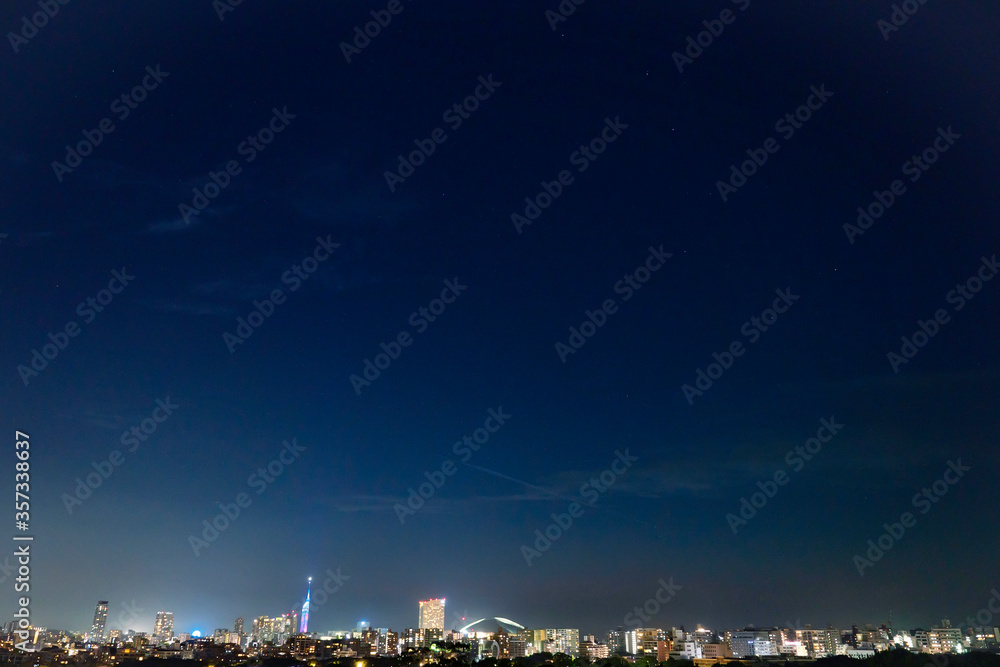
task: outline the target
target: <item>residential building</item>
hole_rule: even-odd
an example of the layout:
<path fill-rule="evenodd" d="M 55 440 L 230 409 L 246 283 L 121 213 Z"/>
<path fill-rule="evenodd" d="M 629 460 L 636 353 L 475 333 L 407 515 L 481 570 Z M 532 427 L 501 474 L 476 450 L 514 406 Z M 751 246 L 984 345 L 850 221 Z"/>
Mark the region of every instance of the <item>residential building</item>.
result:
<path fill-rule="evenodd" d="M 102 639 L 104 635 L 107 619 L 109 601 L 98 601 L 95 611 L 92 625 L 91 636 L 96 639 Z"/>

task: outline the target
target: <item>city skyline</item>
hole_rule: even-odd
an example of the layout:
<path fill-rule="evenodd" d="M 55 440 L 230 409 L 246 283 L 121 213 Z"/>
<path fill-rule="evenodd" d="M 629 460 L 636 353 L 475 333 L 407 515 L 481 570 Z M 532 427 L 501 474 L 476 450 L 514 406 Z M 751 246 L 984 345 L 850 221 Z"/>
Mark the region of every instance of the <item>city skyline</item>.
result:
<path fill-rule="evenodd" d="M 600 660 L 623 655 L 654 658 L 661 666 L 666 659 L 694 660 L 697 667 L 747 658 L 796 660 L 840 656 L 862 659 L 899 648 L 912 653 L 959 654 L 972 650 L 1000 651 L 1000 628 L 988 626 L 995 619 L 991 604 L 966 621 L 982 625 L 963 628 L 944 618 L 932 628 L 900 629 L 888 625 L 856 624 L 849 628 L 795 628 L 786 626 L 703 629 L 641 627 L 612 629 L 601 637 L 583 634 L 576 628 L 529 629 L 507 618 L 480 619 L 459 630 L 445 632 L 435 627 L 394 632 L 391 628 L 374 629 L 362 621 L 355 630 L 343 633 L 295 633 L 295 614 L 254 619 L 251 634 L 244 634 L 243 616 L 234 620 L 234 633 L 223 627 L 202 638 L 201 632 L 173 634 L 172 612 L 159 611 L 156 617 L 157 632 L 150 638 L 144 633 L 110 631 L 107 641 L 95 632 L 75 639 L 57 631 L 38 628 L 27 630 L 35 639 L 24 645 L 59 643 L 88 653 L 100 645 L 120 646 L 126 655 L 138 652 L 148 657 L 179 657 L 191 659 L 225 655 L 225 661 L 253 655 L 338 658 L 403 655 L 414 649 L 465 652 L 470 659 L 525 657 L 544 652 Z M 435 625 L 443 600 L 419 601 L 422 625 Z M 992 601 L 1000 602 L 1000 593 L 994 588 Z M 8 633 L 15 623 L 7 623 L 3 632 Z M 485 630 L 470 630 L 483 622 Z"/>
<path fill-rule="evenodd" d="M 900 630 L 935 627 L 935 623 L 948 628 L 953 621 L 956 628 L 976 627 L 988 625 L 994 621 L 994 617 L 1000 620 L 1000 594 L 994 588 L 987 605 L 977 613 L 987 612 L 988 618 L 977 618 L 974 614 L 954 619 L 944 616 L 933 622 L 914 625 L 893 625 L 891 614 L 886 619 L 874 620 L 857 620 L 847 625 L 839 627 L 864 626 L 896 628 Z M 173 633 L 174 616 L 172 612 L 158 611 L 155 616 L 154 621 L 149 630 L 135 617 L 137 622 L 128 627 L 110 627 L 106 630 L 130 631 L 141 632 L 155 637 L 162 618 L 163 628 L 173 636 L 184 634 L 201 633 L 193 636 L 211 636 L 210 628 L 211 623 L 202 627 L 192 627 L 181 633 Z M 312 631 L 313 634 L 361 632 L 356 628 L 405 629 L 436 629 L 446 631 L 457 631 L 469 624 L 467 618 L 454 615 L 455 625 L 451 628 L 445 622 L 444 627 L 430 626 L 425 627 L 419 622 L 413 625 L 373 623 L 367 620 L 360 620 L 350 627 L 330 628 L 320 632 Z M 808 627 L 820 628 L 837 627 L 834 623 L 819 624 L 798 618 L 794 622 L 787 620 L 783 623 L 750 623 L 737 626 L 733 628 L 714 627 L 701 623 L 695 623 L 695 629 L 716 632 L 748 627 L 761 629 L 776 628 L 804 629 Z M 633 616 L 629 625 L 609 626 L 603 630 L 579 630 L 580 636 L 591 635 L 599 636 L 603 633 L 610 632 L 616 629 L 630 631 L 642 628 L 684 628 L 689 624 L 682 622 L 673 622 L 665 625 L 654 623 L 652 618 L 647 614 L 641 616 L 642 623 L 637 622 L 639 617 Z M 418 601 L 418 616 L 424 616 L 424 603 L 445 602 L 444 597 Z M 101 614 L 103 605 L 105 618 L 108 601 L 99 601 L 93 628 L 97 628 L 97 618 Z M 503 616 L 483 616 L 478 623 L 496 620 L 503 622 L 509 621 Z M 233 625 L 234 631 L 238 634 L 243 632 L 242 622 L 244 617 L 238 616 Z M 299 635 L 310 631 L 303 627 L 303 619 L 299 615 L 297 627 Z M 436 609 L 431 609 L 427 612 L 429 622 L 439 617 Z M 536 625 L 540 628 L 553 626 L 552 622 Z M 992 609 L 992 602 L 997 602 L 998 608 L 994 615 Z M 308 577 L 309 585 L 307 596 L 311 593 L 311 577 Z M 99 637 L 107 633 L 102 629 Z M 69 631 L 75 631 L 68 627 L 63 629 Z M 303 603 L 303 611 L 308 608 Z M 266 615 L 253 618 L 266 618 Z M 441 604 L 441 612 L 445 605 Z M 641 613 L 637 607 L 636 612 Z"/>

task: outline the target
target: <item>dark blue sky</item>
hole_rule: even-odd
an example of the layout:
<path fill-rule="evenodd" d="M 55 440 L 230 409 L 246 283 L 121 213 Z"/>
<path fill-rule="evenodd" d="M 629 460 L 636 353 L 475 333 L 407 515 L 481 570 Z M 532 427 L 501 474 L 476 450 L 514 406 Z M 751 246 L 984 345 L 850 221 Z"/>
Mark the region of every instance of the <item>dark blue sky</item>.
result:
<path fill-rule="evenodd" d="M 986 281 L 971 300 L 951 294 L 998 254 L 998 8 L 979 2 L 926 3 L 885 40 L 877 24 L 893 13 L 891 2 L 584 3 L 553 30 L 546 16 L 558 3 L 407 3 L 338 3 L 243 3 L 220 19 L 210 0 L 180 0 L 162 5 L 70 2 L 19 49 L 0 50 L 0 240 L 4 425 L 31 437 L 32 612 L 37 625 L 85 630 L 97 599 L 111 600 L 110 628 L 130 604 L 142 610 L 127 626 L 150 631 L 156 610 L 174 611 L 177 632 L 230 627 L 235 616 L 274 615 L 301 605 L 306 576 L 321 584 L 330 569 L 350 578 L 312 613 L 311 629 L 416 625 L 418 599 L 446 596 L 449 616 L 506 616 L 530 627 L 575 627 L 602 634 L 656 594 L 661 577 L 682 587 L 649 626 L 881 622 L 913 627 L 976 613 L 998 581 L 995 498 L 1000 281 Z M 854 559 L 908 510 L 916 523 L 861 577 Z M 188 539 L 243 492 L 250 503 L 217 539 L 199 548 Z M 937 333 L 896 373 L 886 357 L 941 309 Z M 735 534 L 727 516 L 781 470 L 787 480 Z M 577 499 L 592 503 L 536 558 L 522 551 Z M 347 63 L 342 46 L 374 10 L 392 21 Z M 895 203 L 860 236 L 843 229 L 897 180 Z M 556 347 L 610 299 L 603 325 L 563 362 Z M 917 495 L 959 460 L 969 468 L 924 515 Z M 112 457 L 121 464 L 70 513 L 65 495 Z M 378 353 L 401 335 L 407 344 L 369 386 L 351 382 Z M 223 340 L 277 289 L 280 303 L 243 343 Z M 438 130 L 434 152 L 401 183 L 384 175 Z M 394 508 L 444 465 L 443 486 L 412 515 Z M 544 183 L 559 195 L 529 226 L 513 222 Z M 817 434 L 823 418 L 844 425 L 808 462 L 793 452 Z M 52 168 L 86 133 L 101 140 L 72 172 Z M 721 33 L 679 72 L 674 53 L 712 26 Z M 3 8 L 3 31 L 19 30 L 38 5 L 18 0 Z M 750 157 L 768 158 L 735 192 L 716 185 Z M 51 335 L 65 347 L 35 375 L 25 372 Z M 198 214 L 181 215 L 212 180 L 224 186 Z M 479 90 L 478 107 L 457 125 L 451 107 Z M 740 353 L 722 374 L 708 366 L 736 341 Z M 486 426 L 495 430 L 477 450 L 455 443 Z M 256 475 L 294 441 L 282 465 L 274 478 Z M 689 401 L 699 368 L 718 379 Z M 939 141 L 926 170 L 905 164 Z M 138 445 L 121 435 L 155 415 Z M 279 131 L 265 147 L 247 141 L 269 126 Z"/>

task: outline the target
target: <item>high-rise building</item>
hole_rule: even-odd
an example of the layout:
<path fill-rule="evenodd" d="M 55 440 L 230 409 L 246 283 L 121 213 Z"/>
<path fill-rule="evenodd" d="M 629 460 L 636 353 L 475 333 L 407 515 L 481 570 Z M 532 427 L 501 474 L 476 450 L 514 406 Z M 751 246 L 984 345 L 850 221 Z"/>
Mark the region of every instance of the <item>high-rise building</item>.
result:
<path fill-rule="evenodd" d="M 932 629 L 928 634 L 929 651 L 932 653 L 949 653 L 953 652 L 956 646 L 962 639 L 962 631 L 958 628 L 952 628 L 949 619 L 943 619 L 940 627 Z"/>
<path fill-rule="evenodd" d="M 251 640 L 262 644 L 270 642 L 276 645 L 281 645 L 295 633 L 297 617 L 296 613 L 291 613 L 272 618 L 264 615 L 253 620 Z"/>
<path fill-rule="evenodd" d="M 554 644 L 555 652 L 559 652 L 574 657 L 579 657 L 579 629 L 545 629 L 546 641 Z"/>
<path fill-rule="evenodd" d="M 308 578 L 307 595 L 306 599 L 302 607 L 299 628 L 299 634 L 307 634 L 311 589 L 311 577 Z"/>
<path fill-rule="evenodd" d="M 92 636 L 99 639 L 103 638 L 107 619 L 109 601 L 98 601 L 94 615 L 92 629 Z"/>
<path fill-rule="evenodd" d="M 638 641 L 638 633 L 636 629 L 633 629 L 624 631 L 625 651 L 627 655 L 637 655 L 641 647 Z"/>
<path fill-rule="evenodd" d="M 396 657 L 399 653 L 399 633 L 387 630 L 378 636 L 377 654 L 383 656 Z"/>
<path fill-rule="evenodd" d="M 158 612 L 154 623 L 153 636 L 153 641 L 157 643 L 164 642 L 169 642 L 173 637 L 173 612 Z"/>
<path fill-rule="evenodd" d="M 510 659 L 510 633 L 506 631 L 503 627 L 498 627 L 493 636 L 498 648 L 498 657 L 501 659 Z"/>
<path fill-rule="evenodd" d="M 239 617 L 235 619 L 234 626 L 234 632 L 235 632 L 241 635 L 244 633 L 244 617 Z"/>
<path fill-rule="evenodd" d="M 268 641 L 271 641 L 271 619 L 266 616 L 262 616 L 253 620 L 252 625 L 251 640 L 263 644 Z"/>
<path fill-rule="evenodd" d="M 608 640 L 607 642 L 610 655 L 622 655 L 627 653 L 626 640 L 626 632 L 621 625 L 615 630 L 613 630 L 608 633 Z"/>
<path fill-rule="evenodd" d="M 378 629 L 369 627 L 369 628 L 361 633 L 360 638 L 365 644 L 367 646 L 371 656 L 377 655 L 378 641 L 380 634 Z M 362 657 L 360 652 L 357 657 Z"/>
<path fill-rule="evenodd" d="M 427 629 L 431 629 L 444 630 L 445 608 L 445 598 L 441 598 L 419 601 L 419 617 L 418 628 L 422 630 Z"/>

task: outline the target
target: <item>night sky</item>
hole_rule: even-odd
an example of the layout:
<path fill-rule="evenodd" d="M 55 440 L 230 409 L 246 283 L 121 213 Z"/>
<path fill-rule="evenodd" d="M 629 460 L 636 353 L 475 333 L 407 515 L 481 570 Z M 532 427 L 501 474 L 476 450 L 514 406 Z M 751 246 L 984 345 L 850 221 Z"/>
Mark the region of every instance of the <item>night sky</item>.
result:
<path fill-rule="evenodd" d="M 50 628 L 88 630 L 97 599 L 111 600 L 108 626 L 150 631 L 156 610 L 174 611 L 176 632 L 203 631 L 300 607 L 309 575 L 316 589 L 340 568 L 340 588 L 311 611 L 311 630 L 416 626 L 418 599 L 446 597 L 448 628 L 460 617 L 504 616 L 529 627 L 569 627 L 603 635 L 670 581 L 681 588 L 643 627 L 882 623 L 911 628 L 976 614 L 1000 580 L 996 503 L 1000 294 L 998 271 L 1000 7 L 975 0 L 912 2 L 910 16 L 887 1 L 562 2 L 493 3 L 173 1 L 166 3 L 67 2 L 41 29 L 24 28 L 37 2 L 13 0 L 2 9 L 6 45 L 0 48 L 0 281 L 2 397 L 8 483 L 13 485 L 15 429 L 31 435 L 32 622 Z M 878 561 L 857 562 L 908 511 L 912 521 Z M 241 513 L 212 540 L 204 522 L 227 510 Z M 3 571 L 2 600 L 13 617 L 13 574 Z M 387 25 L 364 37 L 372 12 Z"/>

